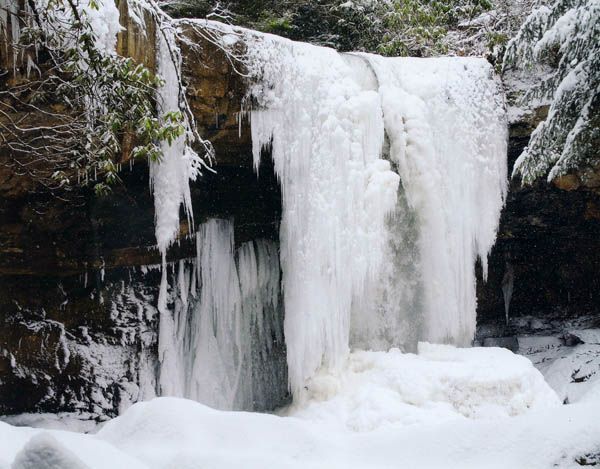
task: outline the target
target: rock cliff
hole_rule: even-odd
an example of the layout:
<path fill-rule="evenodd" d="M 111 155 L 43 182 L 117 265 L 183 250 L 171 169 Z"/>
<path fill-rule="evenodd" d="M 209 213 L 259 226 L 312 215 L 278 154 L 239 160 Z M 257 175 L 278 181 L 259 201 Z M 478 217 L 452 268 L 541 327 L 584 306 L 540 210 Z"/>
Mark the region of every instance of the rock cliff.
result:
<path fill-rule="evenodd" d="M 10 166 L 10 156 L 5 147 L 0 154 L 0 414 L 33 411 L 88 411 L 92 416 L 113 415 L 125 404 L 156 392 L 158 314 L 155 308 L 160 282 L 160 270 L 146 267 L 160 264 L 160 255 L 155 247 L 154 226 L 154 205 L 148 185 L 148 165 L 142 161 L 123 163 L 122 182 L 108 196 L 98 197 L 88 190 L 79 189 L 65 198 L 39 184 L 29 175 Z M 255 238 L 277 239 L 281 207 L 280 188 L 271 168 L 266 162 L 257 177 L 252 166 L 249 126 L 246 121 L 238 122 L 241 101 L 245 91 L 244 81 L 223 53 L 209 41 L 185 29 L 193 47 L 181 44 L 185 58 L 183 72 L 189 102 L 196 115 L 199 133 L 213 142 L 218 163 L 191 187 L 196 223 L 211 217 L 234 219 L 236 246 Z M 148 15 L 144 32 L 130 19 L 126 2 L 118 2 L 123 30 L 118 37 L 117 52 L 155 69 L 156 27 Z M 195 245 L 189 237 L 190 228 L 184 220 L 180 229 L 180 241 L 167 253 L 169 262 L 195 255 Z M 25 78 L 25 66 L 19 63 L 13 75 L 11 53 L 2 46 L 0 56 L 1 67 L 11 71 L 0 78 L 2 87 Z M 285 373 L 282 399 L 286 399 Z"/>
<path fill-rule="evenodd" d="M 584 179 L 578 172 L 548 182 L 542 179 L 530 186 L 522 186 L 517 178 L 511 180 L 506 206 L 503 210 L 497 240 L 489 259 L 489 277 L 485 283 L 479 274 L 478 287 L 478 323 L 480 339 L 489 336 L 508 336 L 520 333 L 560 333 L 565 321 L 582 320 L 588 325 L 600 322 L 600 252 L 598 248 L 600 236 L 600 168 Z M 517 158 L 527 144 L 532 131 L 546 116 L 549 107 L 543 105 L 510 124 L 509 131 L 508 165 L 510 174 Z M 514 97 L 508 92 L 510 106 Z"/>

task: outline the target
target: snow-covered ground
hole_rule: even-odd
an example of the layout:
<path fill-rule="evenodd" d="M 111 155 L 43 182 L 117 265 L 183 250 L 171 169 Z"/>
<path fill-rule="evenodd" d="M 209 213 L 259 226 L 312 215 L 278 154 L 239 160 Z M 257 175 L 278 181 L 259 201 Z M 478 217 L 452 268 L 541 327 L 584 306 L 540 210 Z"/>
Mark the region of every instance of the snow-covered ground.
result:
<path fill-rule="evenodd" d="M 538 335 L 518 338 L 519 346 L 519 353 L 528 357 L 563 402 L 572 403 L 588 399 L 593 395 L 600 399 L 600 329 L 594 328 L 587 329 L 566 329 L 561 336 L 553 335 L 544 336 Z"/>
<path fill-rule="evenodd" d="M 309 382 L 305 399 L 277 415 L 215 410 L 193 401 L 175 398 L 159 398 L 133 405 L 121 416 L 108 422 L 95 434 L 14 426 L 0 422 L 0 469 L 159 468 L 387 468 L 521 468 L 578 467 L 597 458 L 600 446 L 600 386 L 593 387 L 575 404 L 563 405 L 530 360 L 499 348 L 458 349 L 450 346 L 419 344 L 419 354 L 403 354 L 396 350 L 388 352 L 354 352 L 339 375 L 318 374 Z"/>

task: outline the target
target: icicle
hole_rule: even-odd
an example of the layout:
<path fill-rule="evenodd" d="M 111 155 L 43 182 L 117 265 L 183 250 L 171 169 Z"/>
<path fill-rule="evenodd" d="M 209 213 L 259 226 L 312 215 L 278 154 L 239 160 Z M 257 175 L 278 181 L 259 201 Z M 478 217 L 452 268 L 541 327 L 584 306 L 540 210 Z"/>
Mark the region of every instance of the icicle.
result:
<path fill-rule="evenodd" d="M 165 251 L 177 237 L 180 228 L 179 209 L 182 204 L 188 218 L 189 226 L 193 227 L 193 216 L 189 184 L 190 179 L 195 179 L 197 170 L 194 166 L 194 155 L 190 148 L 186 148 L 185 136 L 180 136 L 173 143 L 162 142 L 161 147 L 163 155 L 160 163 L 150 162 L 150 184 L 153 190 L 155 207 L 155 230 L 158 247 L 161 252 Z M 159 89 L 162 109 L 162 113 L 179 110 L 179 82 L 175 66 L 172 61 L 166 41 L 162 34 L 158 34 L 158 71 L 165 81 L 165 85 Z M 180 59 L 175 43 L 169 44 L 176 53 L 178 60 Z"/>
<path fill-rule="evenodd" d="M 162 274 L 158 302 L 158 309 L 160 314 L 159 335 L 159 359 L 161 364 L 160 387 L 165 394 L 182 395 L 183 390 L 177 387 L 182 380 L 177 374 L 180 367 L 176 353 L 176 344 L 174 319 L 171 312 L 167 309 L 167 271 L 166 256 L 167 250 L 177 237 L 180 228 L 179 209 L 182 204 L 188 219 L 188 226 L 194 227 L 189 181 L 196 177 L 197 170 L 194 166 L 196 154 L 186 147 L 185 136 L 180 136 L 173 143 L 162 142 L 161 147 L 163 155 L 160 163 L 150 162 L 150 188 L 154 195 L 155 215 L 155 232 L 158 248 L 162 258 Z M 165 80 L 165 85 L 159 89 L 160 104 L 162 113 L 179 110 L 179 83 L 176 66 L 173 62 L 170 50 L 174 52 L 177 61 L 181 59 L 174 40 L 170 35 L 165 38 L 161 32 L 157 33 L 158 55 L 157 59 L 159 75 Z M 172 41 L 168 45 L 167 40 Z"/>
<path fill-rule="evenodd" d="M 174 305 L 172 314 L 162 314 L 162 309 L 167 306 L 161 303 L 161 328 L 159 347 L 161 362 L 161 391 L 163 395 L 173 395 L 194 399 L 217 408 L 251 410 L 255 408 L 255 399 L 262 403 L 262 409 L 269 407 L 268 400 L 278 398 L 277 393 L 284 394 L 286 382 L 282 391 L 276 385 L 281 372 L 273 363 L 267 361 L 273 335 L 281 338 L 281 326 L 278 318 L 273 321 L 278 312 L 277 308 L 280 291 L 280 275 L 279 260 L 276 255 L 263 255 L 264 251 L 278 252 L 272 242 L 258 241 L 256 250 L 254 243 L 246 243 L 237 251 L 237 263 L 233 239 L 233 225 L 231 221 L 213 219 L 201 225 L 196 232 L 197 258 L 190 270 L 183 261 L 179 261 L 174 290 Z M 254 388 L 261 388 L 261 395 L 253 397 Z M 166 297 L 166 291 L 160 295 Z"/>
<path fill-rule="evenodd" d="M 510 304 L 512 297 L 514 285 L 514 270 L 513 265 L 507 262 L 505 272 L 502 281 L 502 288 L 504 301 L 505 315 L 506 324 L 510 323 L 509 322 L 509 316 Z"/>
<path fill-rule="evenodd" d="M 105 272 L 105 262 L 103 258 L 101 258 L 100 273 L 100 278 L 101 282 L 104 282 Z"/>

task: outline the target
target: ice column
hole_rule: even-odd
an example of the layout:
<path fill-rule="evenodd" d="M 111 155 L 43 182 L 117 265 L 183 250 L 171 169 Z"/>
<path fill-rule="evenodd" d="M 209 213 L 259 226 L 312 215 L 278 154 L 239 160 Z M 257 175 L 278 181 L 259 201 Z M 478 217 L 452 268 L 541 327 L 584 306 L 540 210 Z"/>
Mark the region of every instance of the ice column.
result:
<path fill-rule="evenodd" d="M 199 226 L 196 236 L 197 246 L 197 259 L 190 262 L 180 261 L 177 266 L 170 298 L 174 308 L 163 316 L 173 319 L 170 326 L 161 330 L 161 342 L 171 358 L 161 365 L 161 394 L 190 398 L 216 408 L 227 410 L 263 410 L 272 408 L 274 400 L 285 394 L 279 382 L 286 386 L 284 367 L 277 363 L 273 347 L 283 347 L 280 301 L 280 270 L 277 246 L 273 241 L 260 240 L 244 244 L 235 252 L 233 221 L 213 219 Z"/>
<path fill-rule="evenodd" d="M 480 257 L 485 277 L 487 273 L 487 257 L 495 241 L 499 218 L 507 191 L 506 158 L 507 130 L 504 101 L 499 82 L 491 67 L 483 58 L 446 58 L 426 59 L 406 58 L 386 59 L 375 56 L 364 56 L 371 64 L 377 75 L 386 131 L 390 141 L 390 157 L 401 177 L 408 208 L 416 217 L 413 222 L 395 228 L 408 237 L 412 228 L 419 230 L 414 248 L 418 250 L 418 268 L 416 272 L 398 270 L 394 285 L 413 282 L 418 274 L 423 299 L 413 304 L 422 317 L 418 330 L 412 331 L 420 340 L 469 346 L 474 336 L 476 318 L 475 261 Z M 379 287 L 388 295 L 394 292 L 383 280 Z M 385 255 L 392 262 L 395 256 Z"/>
<path fill-rule="evenodd" d="M 249 47 L 250 62 L 258 82 L 252 93 L 258 105 L 250 114 L 255 165 L 258 169 L 262 149 L 269 146 L 282 187 L 283 209 L 280 235 L 285 307 L 285 329 L 290 385 L 295 397 L 299 397 L 306 380 L 322 365 L 336 371 L 344 362 L 349 348 L 350 314 L 353 301 L 361 301 L 368 278 L 375 278 L 381 266 L 386 233 L 385 216 L 394 207 L 399 178 L 381 156 L 384 134 L 382 110 L 378 93 L 364 88 L 355 78 L 353 68 L 334 50 L 307 45 L 269 36 L 261 36 Z"/>
<path fill-rule="evenodd" d="M 285 306 L 285 329 L 291 387 L 296 396 L 316 369 L 322 366 L 335 370 L 346 357 L 351 335 L 353 346 L 384 349 L 394 345 L 413 350 L 418 340 L 469 345 L 474 335 L 476 303 L 474 265 L 479 256 L 486 272 L 487 256 L 495 240 L 500 211 L 506 195 L 506 126 L 503 96 L 491 67 L 482 58 L 392 59 L 368 55 L 339 55 L 335 51 L 267 36 L 249 36 L 249 64 L 257 83 L 252 92 L 251 126 L 256 167 L 266 149 L 270 149 L 283 194 L 283 213 L 280 233 Z M 398 192 L 398 173 L 402 182 Z"/>

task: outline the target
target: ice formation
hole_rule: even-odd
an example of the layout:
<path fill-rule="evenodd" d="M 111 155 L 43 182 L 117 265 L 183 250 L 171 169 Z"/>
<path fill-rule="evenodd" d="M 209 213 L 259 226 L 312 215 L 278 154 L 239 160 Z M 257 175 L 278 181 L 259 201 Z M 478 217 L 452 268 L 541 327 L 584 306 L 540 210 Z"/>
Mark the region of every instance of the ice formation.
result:
<path fill-rule="evenodd" d="M 475 329 L 476 300 L 474 266 L 478 257 L 481 261 L 485 278 L 487 274 L 487 257 L 494 242 L 500 213 L 507 192 L 506 155 L 507 132 L 503 96 L 490 65 L 481 58 L 448 58 L 426 59 L 404 58 L 385 59 L 377 56 L 363 55 L 377 75 L 386 131 L 390 142 L 389 157 L 400 175 L 403 190 L 399 197 L 395 217 L 404 216 L 406 222 L 390 227 L 390 239 L 403 239 L 404 256 L 413 257 L 418 268 L 396 269 L 394 278 L 381 278 L 375 304 L 384 306 L 384 318 L 409 316 L 413 321 L 413 327 L 394 331 L 395 340 L 402 346 L 416 335 L 421 340 L 466 346 L 471 344 Z M 403 310 L 398 307 L 407 305 L 401 299 L 392 304 L 386 300 L 395 295 L 409 284 L 408 295 L 420 294 Z M 372 318 L 378 318 L 377 312 L 358 311 L 358 323 L 372 327 Z M 387 247 L 393 251 L 383 257 L 397 266 L 396 245 L 392 242 Z"/>
<path fill-rule="evenodd" d="M 339 429 L 360 432 L 372 431 L 389 425 L 410 426 L 434 422 L 438 424 L 457 419 L 492 419 L 523 414 L 532 409 L 540 410 L 560 406 L 560 401 L 528 359 L 501 348 L 482 347 L 467 349 L 444 345 L 418 343 L 418 354 L 403 354 L 397 348 L 386 352 L 358 351 L 352 352 L 342 372 L 334 374 L 321 370 L 307 382 L 308 401 L 295 403 L 283 411 L 283 414 L 328 424 Z"/>
<path fill-rule="evenodd" d="M 161 394 L 190 398 L 221 409 L 263 410 L 272 405 L 272 396 L 278 394 L 277 383 L 286 381 L 277 377 L 282 368 L 273 357 L 272 348 L 283 344 L 280 298 L 280 271 L 277 245 L 273 241 L 260 240 L 243 244 L 236 251 L 234 247 L 234 228 L 231 220 L 212 219 L 199 226 L 196 234 L 197 258 L 187 263 L 179 261 L 171 294 L 173 310 L 161 315 L 159 343 L 159 356 L 161 364 L 160 385 Z"/>
<path fill-rule="evenodd" d="M 186 146 L 185 136 L 180 136 L 172 143 L 164 141 L 160 144 L 163 155 L 159 162 L 151 162 L 150 169 L 150 179 L 155 201 L 155 229 L 158 248 L 163 253 L 177 237 L 180 227 L 180 205 L 184 207 L 185 212 L 193 222 L 189 181 L 195 179 L 198 173 L 191 150 Z M 158 34 L 158 73 L 165 81 L 165 85 L 159 89 L 162 113 L 179 112 L 179 79 L 177 75 L 177 68 L 179 64 L 174 63 L 173 58 L 180 61 L 181 57 L 176 52 L 173 56 L 172 47 L 163 36 Z"/>
<path fill-rule="evenodd" d="M 332 369 L 340 369 L 349 349 L 350 315 L 353 301 L 360 301 L 367 280 L 376 278 L 381 265 L 385 238 L 385 217 L 394 207 L 399 176 L 391 171 L 389 162 L 381 158 L 384 139 L 384 130 L 380 100 L 375 90 L 365 89 L 353 78 L 352 70 L 341 55 L 333 50 L 266 37 L 264 43 L 249 51 L 257 55 L 251 60 L 262 64 L 260 81 L 252 92 L 260 107 L 251 112 L 252 141 L 256 168 L 259 164 L 262 149 L 270 146 L 276 172 L 282 184 L 283 210 L 280 235 L 285 305 L 285 328 L 290 384 L 293 392 L 299 392 L 307 379 L 322 365 Z"/>
<path fill-rule="evenodd" d="M 297 394 L 319 366 L 339 370 L 348 354 L 350 334 L 360 347 L 383 347 L 422 340 L 469 345 L 473 339 L 476 307 L 474 263 L 480 256 L 485 274 L 487 257 L 493 243 L 506 192 L 506 128 L 503 97 L 491 68 L 484 59 L 387 59 L 370 55 L 341 55 L 332 50 L 294 42 L 266 35 L 249 37 L 249 65 L 257 84 L 253 87 L 251 121 L 254 159 L 256 167 L 265 151 L 270 150 L 283 191 L 283 212 L 280 234 L 285 306 L 285 329 L 291 390 Z"/>
<path fill-rule="evenodd" d="M 266 154 L 273 158 L 275 171 L 281 183 L 283 212 L 280 228 L 280 257 L 285 315 L 284 327 L 290 389 L 299 398 L 307 381 L 321 367 L 334 372 L 343 368 L 351 348 L 415 350 L 418 341 L 470 345 L 474 335 L 476 302 L 474 265 L 479 256 L 485 273 L 506 191 L 506 126 L 503 96 L 489 63 L 478 58 L 392 59 L 365 54 L 340 54 L 333 50 L 208 23 L 226 36 L 243 36 L 247 47 L 246 64 L 253 82 L 248 98 L 255 169 Z M 248 349 L 248 318 L 240 315 L 243 290 L 257 280 L 241 271 L 243 252 L 235 263 L 232 234 L 221 222 L 210 222 L 199 235 L 197 270 L 199 302 L 190 320 L 199 330 L 183 333 L 181 312 L 167 310 L 167 272 L 165 260 L 159 305 L 161 313 L 160 353 L 162 393 L 196 398 L 223 408 L 245 408 L 238 393 L 245 371 L 240 368 Z M 179 231 L 179 208 L 182 204 L 191 219 L 188 179 L 195 177 L 183 140 L 165 148 L 162 163 L 151 167 L 155 198 L 157 242 L 163 255 Z M 159 70 L 168 82 L 162 93 L 166 111 L 178 105 L 176 66 L 168 55 L 165 41 L 161 38 Z M 184 266 L 179 269 L 179 301 L 186 312 L 194 280 Z M 261 308 L 272 303 L 269 293 L 254 300 Z M 226 385 L 209 391 L 206 383 L 212 382 Z M 188 352 L 177 348 L 187 340 Z M 214 334 L 206 334 L 211 322 Z"/>
<path fill-rule="evenodd" d="M 77 4 L 77 8 L 84 12 L 94 34 L 95 45 L 102 52 L 115 55 L 116 37 L 117 33 L 123 29 L 119 22 L 119 11 L 114 2 L 107 0 L 98 0 L 94 2 L 90 0 L 84 0 Z M 8 34 L 8 22 L 10 18 L 10 36 L 14 42 L 19 43 L 23 24 L 19 18 L 20 3 L 15 0 L 0 0 L 0 34 L 4 35 Z M 67 24 L 73 21 L 71 8 L 54 8 L 50 17 L 59 21 L 63 21 Z M 22 7 L 26 15 L 32 15 L 32 4 L 38 11 L 49 10 L 49 0 L 34 0 L 32 3 L 24 2 Z M 17 48 L 13 51 L 15 63 L 19 53 L 24 53 Z M 40 20 L 45 21 L 44 16 Z"/>
<path fill-rule="evenodd" d="M 161 141 L 162 158 L 157 162 L 150 162 L 150 184 L 154 195 L 155 215 L 155 233 L 158 248 L 162 256 L 162 275 L 157 306 L 160 314 L 159 331 L 160 392 L 169 395 L 188 396 L 182 393 L 182 378 L 176 376 L 183 374 L 181 357 L 175 347 L 176 343 L 171 340 L 177 335 L 174 331 L 175 318 L 167 306 L 168 288 L 168 273 L 166 257 L 168 247 L 178 238 L 180 227 L 180 210 L 182 206 L 187 218 L 188 225 L 193 232 L 194 224 L 189 183 L 199 175 L 200 158 L 188 144 L 187 140 L 191 124 L 185 119 L 186 132 L 172 141 Z M 159 89 L 160 112 L 164 115 L 170 112 L 181 112 L 181 82 L 178 74 L 181 64 L 181 54 L 175 43 L 174 35 L 162 31 L 157 34 L 157 59 L 158 73 L 164 80 L 164 86 Z M 183 308 L 187 307 L 187 296 L 182 296 Z M 181 295 L 187 295 L 187 291 L 182 290 Z"/>

